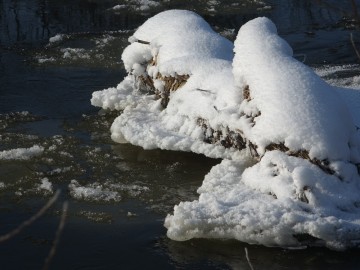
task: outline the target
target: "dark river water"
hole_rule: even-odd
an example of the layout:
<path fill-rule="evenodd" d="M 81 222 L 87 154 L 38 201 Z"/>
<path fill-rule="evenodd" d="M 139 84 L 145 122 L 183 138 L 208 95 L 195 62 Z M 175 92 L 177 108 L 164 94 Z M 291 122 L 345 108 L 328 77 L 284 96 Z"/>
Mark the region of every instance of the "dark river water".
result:
<path fill-rule="evenodd" d="M 360 251 L 335 252 L 324 248 L 310 248 L 302 250 L 288 250 L 249 245 L 235 241 L 201 240 L 178 242 L 167 239 L 163 221 L 176 203 L 197 199 L 196 191 L 209 169 L 219 162 L 196 154 L 156 150 L 148 151 L 127 144 L 117 145 L 110 140 L 109 128 L 117 113 L 102 112 L 90 105 L 91 92 L 117 85 L 126 74 L 121 62 L 121 53 L 128 43 L 127 39 L 147 18 L 163 10 L 175 8 L 194 10 L 206 19 L 217 32 L 234 41 L 239 27 L 249 20 L 259 16 L 267 16 L 276 23 L 280 35 L 288 41 L 293 48 L 296 57 L 313 67 L 352 65 L 351 67 L 329 75 L 331 80 L 356 76 L 359 72 L 358 59 L 350 41 L 350 33 L 356 45 L 360 45 L 359 19 L 352 1 L 290 0 L 253 1 L 247 0 L 203 1 L 75 0 L 0 0 L 0 234 L 4 235 L 32 216 L 51 198 L 55 190 L 61 190 L 61 194 L 53 206 L 39 219 L 15 236 L 0 244 L 0 269 L 42 269 L 54 241 L 64 200 L 69 202 L 68 216 L 49 269 L 252 269 L 245 255 L 246 247 L 253 269 L 360 269 Z M 5 159 L 1 154 L 10 149 L 28 148 L 42 146 L 43 152 L 27 160 Z M 79 195 L 81 190 L 87 190 L 88 196 Z M 360 1 L 354 1 L 354 5 L 360 5 Z"/>

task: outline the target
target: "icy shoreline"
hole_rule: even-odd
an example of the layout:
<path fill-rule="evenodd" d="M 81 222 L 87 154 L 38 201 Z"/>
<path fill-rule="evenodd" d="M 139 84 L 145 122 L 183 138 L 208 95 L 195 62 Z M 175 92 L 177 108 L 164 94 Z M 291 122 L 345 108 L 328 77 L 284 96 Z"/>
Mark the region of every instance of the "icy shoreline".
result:
<path fill-rule="evenodd" d="M 360 179 L 358 171 L 360 142 L 359 133 L 355 125 L 359 119 L 357 106 L 348 106 L 341 98 L 342 89 L 330 86 L 317 76 L 312 70 L 293 58 L 290 46 L 278 36 L 275 25 L 267 18 L 257 18 L 241 27 L 234 46 L 228 41 L 216 34 L 200 16 L 188 11 L 173 10 L 160 13 L 147 21 L 128 39 L 131 43 L 124 51 L 122 59 L 129 74 L 117 87 L 93 93 L 92 105 L 107 109 L 123 111 L 111 126 L 112 139 L 120 143 L 129 142 L 147 149 L 156 148 L 181 151 L 190 151 L 224 159 L 222 163 L 212 168 L 199 189 L 199 200 L 181 203 L 174 208 L 174 214 L 167 216 L 165 222 L 169 238 L 180 241 L 195 238 L 227 238 L 269 246 L 296 247 L 307 245 L 320 245 L 335 249 L 344 249 L 358 246 L 360 239 Z M 347 89 L 344 100 L 348 102 L 347 96 L 359 96 L 358 92 Z"/>

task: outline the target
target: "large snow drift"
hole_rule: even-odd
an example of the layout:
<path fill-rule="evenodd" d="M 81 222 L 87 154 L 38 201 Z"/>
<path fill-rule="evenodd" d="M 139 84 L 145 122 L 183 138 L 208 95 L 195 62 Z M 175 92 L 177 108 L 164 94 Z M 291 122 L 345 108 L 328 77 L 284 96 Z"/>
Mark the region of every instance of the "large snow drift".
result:
<path fill-rule="evenodd" d="M 189 11 L 172 10 L 158 14 L 143 24 L 130 39 L 131 44 L 125 49 L 122 58 L 129 75 L 117 87 L 95 92 L 91 104 L 107 109 L 124 110 L 111 126 L 112 138 L 118 142 L 130 142 L 148 149 L 155 148 L 197 152 L 212 157 L 219 157 L 225 159 L 210 171 L 199 190 L 199 200 L 180 203 L 165 220 L 169 238 L 176 240 L 185 240 L 193 238 L 233 238 L 242 241 L 270 246 L 297 247 L 305 245 L 321 245 L 336 249 L 341 249 L 358 246 L 360 242 L 360 179 L 357 165 L 360 161 L 359 149 L 359 135 L 353 119 L 359 117 L 348 109 L 340 95 L 341 89 L 330 86 L 317 76 L 312 70 L 293 58 L 290 46 L 278 36 L 275 25 L 268 18 L 258 18 L 247 23 L 239 30 L 234 49 L 230 42 L 216 34 L 202 18 Z"/>

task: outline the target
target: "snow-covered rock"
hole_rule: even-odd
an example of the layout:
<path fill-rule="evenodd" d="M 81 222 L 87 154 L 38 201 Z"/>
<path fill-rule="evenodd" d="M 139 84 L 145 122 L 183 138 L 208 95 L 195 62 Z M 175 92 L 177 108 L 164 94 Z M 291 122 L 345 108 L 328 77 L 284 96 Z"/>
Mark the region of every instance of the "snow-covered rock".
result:
<path fill-rule="evenodd" d="M 358 246 L 360 242 L 360 179 L 357 165 L 360 161 L 359 132 L 355 125 L 359 115 L 349 110 L 341 95 L 341 89 L 330 86 L 320 78 L 309 68 L 292 57 L 292 48 L 278 36 L 275 25 L 268 18 L 257 18 L 241 27 L 234 46 L 227 40 L 216 34 L 202 18 L 190 11 L 172 10 L 158 14 L 147 21 L 128 39 L 131 43 L 124 51 L 122 59 L 129 74 L 117 87 L 95 92 L 91 104 L 107 109 L 123 110 L 111 127 L 112 139 L 120 143 L 127 141 L 147 149 L 157 148 L 182 151 L 190 151 L 225 159 L 209 172 L 199 190 L 199 200 L 181 203 L 174 208 L 174 213 L 166 218 L 165 225 L 168 229 L 168 236 L 175 240 L 185 240 L 193 238 L 233 238 L 242 241 L 270 246 L 298 247 L 305 245 L 321 245 L 336 249 L 341 249 Z"/>

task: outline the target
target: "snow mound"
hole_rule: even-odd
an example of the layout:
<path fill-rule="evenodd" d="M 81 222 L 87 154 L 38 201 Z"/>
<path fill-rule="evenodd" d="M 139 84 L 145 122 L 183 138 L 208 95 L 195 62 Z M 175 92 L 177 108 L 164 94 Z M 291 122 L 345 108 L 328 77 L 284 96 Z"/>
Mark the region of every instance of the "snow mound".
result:
<path fill-rule="evenodd" d="M 243 127 L 244 136 L 257 146 L 257 151 L 261 156 L 269 144 L 277 144 L 282 143 L 291 151 L 308 150 L 310 158 L 352 160 L 359 163 L 360 159 L 358 151 L 356 127 L 344 102 L 338 101 L 341 99 L 334 88 L 330 86 L 315 74 L 311 69 L 292 57 L 292 50 L 288 44 L 278 36 L 275 25 L 268 18 L 259 18 L 249 22 L 241 28 L 235 42 L 234 77 L 239 88 L 245 84 L 249 96 L 248 101 L 241 103 L 241 109 L 246 116 L 256 116 Z"/>
<path fill-rule="evenodd" d="M 123 111 L 111 126 L 112 139 L 120 143 L 129 142 L 147 149 L 156 148 L 194 152 L 225 159 L 209 172 L 199 190 L 199 200 L 181 203 L 175 207 L 173 215 L 168 215 L 165 221 L 169 238 L 180 241 L 195 238 L 219 238 L 232 239 L 269 246 L 298 247 L 310 245 L 320 245 L 335 249 L 342 249 L 359 246 L 360 240 L 360 179 L 358 169 L 360 161 L 359 132 L 355 125 L 359 119 L 356 106 L 347 106 L 349 96 L 359 95 L 357 91 L 330 86 L 320 78 L 309 68 L 293 58 L 291 47 L 278 36 L 275 25 L 268 18 L 258 18 L 247 23 L 240 29 L 234 46 L 227 40 L 215 33 L 201 17 L 190 11 L 173 10 L 163 12 L 149 19 L 128 39 L 131 43 L 123 52 L 122 59 L 129 74 L 117 87 L 93 93 L 92 104 L 107 109 Z"/>
<path fill-rule="evenodd" d="M 189 11 L 171 10 L 158 14 L 147 21 L 128 39 L 131 43 L 123 52 L 122 57 L 125 67 L 129 74 L 117 87 L 94 92 L 91 102 L 95 106 L 113 110 L 124 110 L 122 114 L 115 120 L 111 128 L 113 140 L 120 143 L 127 142 L 149 149 L 158 148 L 172 150 L 192 151 L 198 153 L 203 153 L 212 157 L 231 157 L 239 154 L 233 149 L 226 149 L 220 145 L 209 144 L 204 142 L 204 130 L 199 123 L 199 119 L 211 119 L 211 125 L 221 128 L 224 121 L 235 124 L 239 115 L 237 107 L 242 98 L 240 93 L 234 88 L 232 70 L 233 44 L 213 31 L 209 25 L 198 15 Z M 199 100 L 194 107 L 194 100 Z"/>

